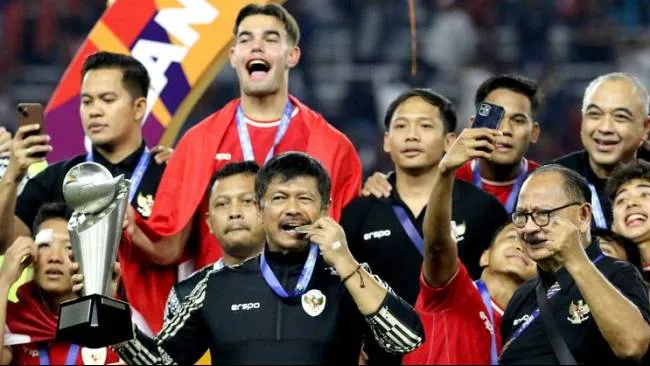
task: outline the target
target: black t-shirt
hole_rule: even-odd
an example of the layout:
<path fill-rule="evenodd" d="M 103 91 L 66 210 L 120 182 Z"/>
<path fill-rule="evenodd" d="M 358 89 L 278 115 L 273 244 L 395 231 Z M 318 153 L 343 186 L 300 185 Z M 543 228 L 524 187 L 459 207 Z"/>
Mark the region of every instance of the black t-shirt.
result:
<path fill-rule="evenodd" d="M 340 223 L 344 229 L 351 252 L 359 262 L 367 262 L 376 273 L 393 288 L 396 293 L 411 304 L 415 303 L 419 290 L 419 276 L 423 257 L 410 239 L 391 207 L 395 204 L 402 206 L 421 235 L 425 209 L 416 218 L 399 196 L 395 183 L 395 178 L 392 174 L 389 179 L 393 187 L 391 197 L 387 199 L 379 199 L 372 197 L 360 197 L 350 202 L 343 211 Z M 506 212 L 498 200 L 472 185 L 456 179 L 452 193 L 452 217 L 455 228 L 455 234 L 458 245 L 459 256 L 467 268 L 472 278 L 479 278 L 481 271 L 479 261 L 481 254 L 488 246 L 494 234 L 508 219 Z"/>
<path fill-rule="evenodd" d="M 578 288 L 568 272 L 564 268 L 555 273 L 547 273 L 539 270 L 545 288 L 549 289 L 556 281 L 562 289 L 549 299 L 549 304 L 560 332 L 574 357 L 579 364 L 621 364 L 603 337 Z M 516 291 L 508 305 L 501 323 L 501 331 L 504 347 L 500 364 L 559 364 L 546 332 L 542 319 L 538 316 L 511 344 L 506 347 L 508 341 L 516 330 L 523 324 L 538 307 L 535 289 L 539 279 L 533 278 L 525 283 Z M 648 293 L 638 270 L 629 263 L 605 256 L 595 264 L 598 269 L 606 278 L 613 285 L 639 309 L 646 322 L 650 322 L 650 314 Z M 585 250 L 592 262 L 602 254 L 598 244 L 595 242 Z M 612 312 L 612 318 L 618 315 Z"/>
<path fill-rule="evenodd" d="M 65 202 L 62 190 L 63 180 L 68 171 L 78 164 L 86 161 L 86 154 L 52 164 L 28 181 L 22 193 L 18 196 L 15 213 L 30 229 L 39 209 L 44 203 L 59 202 Z M 148 218 L 153 206 L 155 194 L 166 164 L 158 165 L 152 156 L 131 204 L 143 217 Z M 123 173 L 128 180 L 136 168 L 145 148 L 144 142 L 140 148 L 120 162 L 113 164 L 104 158 L 100 153 L 93 149 L 93 157 L 95 162 L 100 164 L 107 168 L 114 177 Z"/>
<path fill-rule="evenodd" d="M 552 162 L 573 170 L 580 174 L 586 179 L 588 183 L 592 184 L 596 190 L 605 219 L 608 228 L 611 227 L 612 219 L 612 210 L 611 203 L 605 191 L 606 179 L 601 179 L 594 173 L 589 164 L 589 158 L 588 153 L 584 150 L 580 150 L 566 155 Z M 595 220 L 592 220 L 592 227 L 596 224 Z"/>

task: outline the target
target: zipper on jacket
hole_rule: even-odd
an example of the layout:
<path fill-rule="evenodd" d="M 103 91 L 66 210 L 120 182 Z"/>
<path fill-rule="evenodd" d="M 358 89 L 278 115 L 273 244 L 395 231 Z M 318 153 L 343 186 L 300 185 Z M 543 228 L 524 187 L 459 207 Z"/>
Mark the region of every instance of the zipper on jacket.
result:
<path fill-rule="evenodd" d="M 278 296 L 278 302 L 276 318 L 276 339 L 277 341 L 281 340 L 282 324 L 282 317 L 283 299 Z M 289 266 L 285 267 L 281 284 L 286 290 L 286 286 L 289 272 Z"/>

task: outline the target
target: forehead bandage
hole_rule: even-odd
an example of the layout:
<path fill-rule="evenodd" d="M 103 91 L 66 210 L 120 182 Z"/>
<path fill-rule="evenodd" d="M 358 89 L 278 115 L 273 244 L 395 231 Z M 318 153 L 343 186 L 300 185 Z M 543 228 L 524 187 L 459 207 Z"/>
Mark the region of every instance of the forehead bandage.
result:
<path fill-rule="evenodd" d="M 52 229 L 41 229 L 35 237 L 35 244 L 37 245 L 45 243 L 52 243 L 54 239 L 54 234 Z"/>

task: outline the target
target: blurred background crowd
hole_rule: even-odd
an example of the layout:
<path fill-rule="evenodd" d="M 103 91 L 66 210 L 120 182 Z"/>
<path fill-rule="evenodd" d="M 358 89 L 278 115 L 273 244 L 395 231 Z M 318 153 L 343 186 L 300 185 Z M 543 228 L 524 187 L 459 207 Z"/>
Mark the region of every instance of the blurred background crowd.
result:
<path fill-rule="evenodd" d="M 477 86 L 492 74 L 513 72 L 520 73 L 539 82 L 546 96 L 546 103 L 538 118 L 542 126 L 542 138 L 527 156 L 532 159 L 543 162 L 580 148 L 579 133 L 581 99 L 588 81 L 606 72 L 621 71 L 633 73 L 646 85 L 650 85 L 650 0 L 416 0 L 417 36 L 417 76 L 411 76 L 411 38 L 407 2 L 402 0 L 289 0 L 284 5 L 297 19 L 302 31 L 302 59 L 290 78 L 290 90 L 349 136 L 358 149 L 366 174 L 379 170 L 387 170 L 393 164 L 382 151 L 383 115 L 389 101 L 409 86 L 430 87 L 450 97 L 457 106 L 461 128 L 474 112 L 473 97 Z M 15 103 L 23 101 L 47 101 L 77 49 L 106 7 L 106 0 L 0 0 L 0 124 L 15 131 Z M 188 119 L 182 132 L 239 94 L 236 74 L 227 66 L 213 82 Z"/>

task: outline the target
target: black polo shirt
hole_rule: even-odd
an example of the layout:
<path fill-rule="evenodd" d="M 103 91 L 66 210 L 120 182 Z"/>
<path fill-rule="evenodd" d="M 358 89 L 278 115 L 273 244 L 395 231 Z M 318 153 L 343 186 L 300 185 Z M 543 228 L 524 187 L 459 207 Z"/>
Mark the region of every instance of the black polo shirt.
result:
<path fill-rule="evenodd" d="M 62 190 L 63 181 L 65 176 L 72 167 L 86 160 L 86 153 L 67 160 L 61 161 L 51 165 L 28 181 L 22 193 L 18 196 L 15 213 L 27 226 L 31 228 L 39 208 L 45 203 L 58 202 L 65 202 Z M 149 217 L 154 200 L 154 196 L 166 164 L 158 165 L 152 155 L 137 192 L 130 204 L 145 218 Z M 104 158 L 97 150 L 93 149 L 93 157 L 95 162 L 100 164 L 107 168 L 114 177 L 123 173 L 128 180 L 136 168 L 145 147 L 144 141 L 137 150 L 118 163 L 113 164 Z"/>
<path fill-rule="evenodd" d="M 508 305 L 501 323 L 502 338 L 504 346 L 513 334 L 525 320 L 531 314 L 538 308 L 535 289 L 540 278 L 547 289 L 557 282 L 562 289 L 548 300 L 559 329 L 567 345 L 578 363 L 617 364 L 621 362 L 615 356 L 609 345 L 601 334 L 588 307 L 569 273 L 564 268 L 552 274 L 538 269 L 540 277 L 529 280 L 516 291 Z M 559 364 L 540 316 L 531 323 L 526 330 L 503 351 L 501 358 L 501 364 Z M 645 320 L 650 322 L 650 314 L 648 293 L 638 270 L 630 264 L 606 256 L 595 264 L 598 270 L 625 296 L 638 307 Z M 595 242 L 586 249 L 587 254 L 592 261 L 602 254 L 598 244 Z M 612 312 L 613 317 L 618 316 Z"/>
<path fill-rule="evenodd" d="M 395 184 L 395 175 L 390 175 L 389 180 L 393 187 L 391 197 L 387 199 L 379 199 L 372 197 L 361 197 L 354 200 L 347 205 L 342 213 L 341 224 L 345 231 L 351 252 L 358 261 L 368 263 L 376 274 L 389 284 L 397 294 L 411 304 L 415 303 L 419 290 L 419 276 L 423 258 L 410 239 L 391 207 L 395 204 L 402 206 L 421 235 L 425 209 L 416 218 L 400 197 Z M 500 202 L 491 195 L 461 180 L 455 180 L 452 195 L 452 218 L 455 224 L 455 234 L 458 244 L 459 256 L 473 278 L 479 278 L 481 271 L 479 261 L 481 254 L 488 246 L 494 234 L 509 218 Z"/>
<path fill-rule="evenodd" d="M 594 173 L 589 164 L 589 158 L 588 153 L 584 150 L 580 150 L 564 156 L 552 162 L 573 170 L 580 174 L 586 179 L 588 183 L 592 184 L 597 192 L 608 228 L 611 227 L 612 219 L 612 209 L 611 204 L 605 190 L 606 179 L 601 179 Z M 595 227 L 595 223 L 592 219 L 592 227 Z"/>

